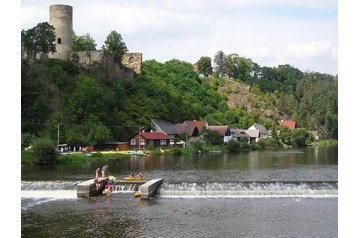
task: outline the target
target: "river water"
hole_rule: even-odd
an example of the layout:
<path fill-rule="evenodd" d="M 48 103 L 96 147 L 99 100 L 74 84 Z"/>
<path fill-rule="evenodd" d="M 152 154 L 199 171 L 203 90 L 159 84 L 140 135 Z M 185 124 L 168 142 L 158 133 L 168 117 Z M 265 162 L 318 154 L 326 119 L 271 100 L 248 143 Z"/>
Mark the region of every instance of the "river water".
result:
<path fill-rule="evenodd" d="M 255 151 L 237 154 L 228 153 L 201 155 L 187 155 L 178 157 L 168 156 L 115 160 L 108 160 L 109 170 L 116 178 L 123 178 L 132 172 L 137 173 L 142 172 L 147 179 L 164 178 L 164 182 L 155 198 L 146 202 L 133 197 L 133 189 L 123 188 L 109 196 L 102 196 L 86 199 L 76 198 L 76 183 L 93 177 L 95 169 L 103 164 L 92 162 L 79 164 L 57 165 L 53 167 L 47 167 L 26 165 L 22 165 L 21 220 L 22 237 L 91 237 L 99 235 L 103 237 L 338 237 L 338 147 L 314 147 L 313 148 L 278 151 Z"/>

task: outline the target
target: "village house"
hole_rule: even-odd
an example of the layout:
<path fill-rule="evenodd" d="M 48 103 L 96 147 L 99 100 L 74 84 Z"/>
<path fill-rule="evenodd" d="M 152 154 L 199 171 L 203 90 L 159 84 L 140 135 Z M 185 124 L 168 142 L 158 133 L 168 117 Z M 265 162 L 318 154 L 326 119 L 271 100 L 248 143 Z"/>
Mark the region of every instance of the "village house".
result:
<path fill-rule="evenodd" d="M 208 128 L 208 122 L 206 121 L 189 120 L 187 120 L 182 124 L 190 124 L 195 126 L 198 130 L 199 134 L 202 134 L 204 128 Z"/>
<path fill-rule="evenodd" d="M 269 134 L 267 130 L 263 125 L 255 123 L 247 130 L 244 132 L 250 136 L 250 144 L 257 143 L 260 139 L 264 139 L 268 138 Z"/>
<path fill-rule="evenodd" d="M 192 124 L 187 124 L 181 123 L 183 124 L 175 124 L 176 131 L 180 134 L 185 134 L 185 141 L 189 144 L 192 142 L 196 141 L 199 137 L 199 132 L 197 127 Z"/>
<path fill-rule="evenodd" d="M 124 151 L 129 149 L 129 143 L 127 142 L 106 142 L 102 144 L 104 145 L 104 146 L 112 150 L 117 151 Z"/>
<path fill-rule="evenodd" d="M 156 132 L 160 132 L 165 134 L 169 136 L 170 139 L 173 139 L 179 134 L 176 129 L 174 125 L 174 124 L 162 119 L 152 119 L 151 121 L 151 125 L 152 129 Z"/>
<path fill-rule="evenodd" d="M 152 146 L 156 148 L 159 147 L 168 147 L 170 144 L 170 137 L 167 135 L 161 132 L 143 132 L 139 133 L 135 133 L 137 134 L 131 138 L 130 143 L 130 148 L 133 149 L 141 149 L 149 147 L 147 146 Z"/>
<path fill-rule="evenodd" d="M 231 134 L 233 139 L 238 141 L 242 141 L 243 138 L 248 138 L 249 141 L 250 137 L 247 133 L 246 133 L 244 129 L 237 129 L 234 128 L 230 129 Z"/>
<path fill-rule="evenodd" d="M 280 126 L 285 126 L 289 128 L 290 129 L 295 129 L 296 127 L 296 122 L 292 120 L 282 120 L 278 122 Z"/>
<path fill-rule="evenodd" d="M 228 126 L 208 126 L 208 130 L 217 132 L 219 134 L 222 143 L 228 143 L 232 138 L 230 130 Z"/>

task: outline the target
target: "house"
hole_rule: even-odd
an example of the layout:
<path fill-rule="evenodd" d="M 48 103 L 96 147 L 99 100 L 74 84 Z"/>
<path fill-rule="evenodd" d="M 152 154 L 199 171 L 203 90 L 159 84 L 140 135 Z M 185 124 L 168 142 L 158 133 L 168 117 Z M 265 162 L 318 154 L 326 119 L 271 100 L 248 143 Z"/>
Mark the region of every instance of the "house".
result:
<path fill-rule="evenodd" d="M 182 138 L 182 140 L 184 140 L 186 145 L 190 145 L 193 142 L 198 140 L 199 138 L 199 132 L 197 127 L 192 124 L 186 124 L 182 123 L 180 124 L 175 124 L 175 127 L 178 133 L 181 134 L 185 133 L 185 139 Z"/>
<path fill-rule="evenodd" d="M 260 131 L 258 130 L 245 130 L 245 132 L 249 137 L 249 144 L 253 144 L 259 141 L 260 137 L 259 139 Z"/>
<path fill-rule="evenodd" d="M 268 138 L 269 134 L 267 130 L 263 125 L 255 123 L 247 130 L 245 130 L 245 134 L 246 132 L 250 137 L 250 143 L 255 143 L 262 139 Z"/>
<path fill-rule="evenodd" d="M 250 139 L 250 136 L 244 131 L 246 130 L 240 129 L 236 129 L 232 128 L 234 129 L 230 129 L 231 134 L 233 139 L 239 141 L 243 140 L 242 139 L 242 138 L 246 138 Z"/>
<path fill-rule="evenodd" d="M 130 143 L 130 148 L 132 149 L 136 149 L 145 148 L 149 146 L 158 147 L 168 147 L 170 144 L 170 137 L 164 133 L 160 132 L 143 132 L 139 133 L 135 133 L 137 134 L 131 138 Z"/>
<path fill-rule="evenodd" d="M 217 132 L 220 135 L 222 143 L 228 143 L 232 138 L 230 130 L 228 126 L 210 126 L 209 125 L 208 130 Z"/>
<path fill-rule="evenodd" d="M 171 140 L 172 139 L 174 138 L 179 134 L 174 126 L 175 125 L 165 120 L 159 119 L 152 119 L 151 122 L 151 126 L 155 132 L 160 132 L 165 134 L 169 136 Z"/>
<path fill-rule="evenodd" d="M 129 149 L 129 143 L 127 142 L 104 142 L 106 143 L 102 143 L 107 147 L 108 147 L 112 150 L 117 151 L 124 151 Z"/>
<path fill-rule="evenodd" d="M 296 122 L 292 120 L 281 120 L 280 122 L 279 120 L 279 125 L 282 126 L 286 126 L 290 129 L 295 129 L 296 127 Z"/>
<path fill-rule="evenodd" d="M 195 126 L 198 130 L 199 134 L 202 134 L 204 128 L 208 128 L 208 122 L 206 121 L 189 120 L 187 120 L 183 122 L 185 123 L 183 124 L 190 124 Z"/>

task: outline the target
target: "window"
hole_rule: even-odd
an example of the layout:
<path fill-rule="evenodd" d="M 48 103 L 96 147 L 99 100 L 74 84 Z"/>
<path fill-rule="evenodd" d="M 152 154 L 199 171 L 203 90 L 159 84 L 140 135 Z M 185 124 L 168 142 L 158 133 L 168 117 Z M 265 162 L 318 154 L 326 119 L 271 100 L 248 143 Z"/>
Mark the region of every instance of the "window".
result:
<path fill-rule="evenodd" d="M 136 139 L 131 139 L 131 145 L 136 145 Z"/>
<path fill-rule="evenodd" d="M 165 140 L 160 140 L 160 145 L 166 145 L 167 143 L 167 141 Z"/>
<path fill-rule="evenodd" d="M 154 144 L 153 140 L 149 140 L 149 145 L 153 145 Z"/>
<path fill-rule="evenodd" d="M 145 145 L 145 141 L 142 139 L 140 139 L 140 145 Z"/>
<path fill-rule="evenodd" d="M 60 44 L 61 44 L 61 38 L 58 38 L 57 43 Z"/>

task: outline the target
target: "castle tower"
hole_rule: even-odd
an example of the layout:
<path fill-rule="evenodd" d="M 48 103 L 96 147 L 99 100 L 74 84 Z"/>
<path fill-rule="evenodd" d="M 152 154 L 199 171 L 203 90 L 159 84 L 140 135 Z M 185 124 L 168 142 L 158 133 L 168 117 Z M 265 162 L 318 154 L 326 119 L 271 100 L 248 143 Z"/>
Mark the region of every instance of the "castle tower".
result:
<path fill-rule="evenodd" d="M 50 14 L 49 24 L 53 26 L 55 29 L 56 40 L 55 42 L 56 48 L 56 52 L 52 54 L 49 54 L 49 58 L 52 58 L 64 60 L 70 60 L 70 55 L 72 51 L 73 37 L 73 23 L 72 19 L 73 11 L 72 6 L 64 5 L 51 5 L 49 9 L 49 16 Z"/>

